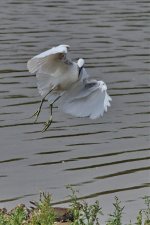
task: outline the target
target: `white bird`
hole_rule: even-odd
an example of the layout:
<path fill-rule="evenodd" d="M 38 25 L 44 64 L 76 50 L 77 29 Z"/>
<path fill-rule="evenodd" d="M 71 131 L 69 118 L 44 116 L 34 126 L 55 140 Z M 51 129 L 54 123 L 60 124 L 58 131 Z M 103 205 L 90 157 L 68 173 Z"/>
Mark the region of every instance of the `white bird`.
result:
<path fill-rule="evenodd" d="M 107 111 L 107 107 L 110 106 L 111 97 L 107 93 L 107 86 L 103 81 L 99 81 L 90 79 L 84 67 L 84 61 L 81 57 L 76 63 L 67 57 L 67 53 L 70 45 L 61 45 L 52 48 L 34 57 L 28 61 L 27 66 L 30 73 L 36 73 L 37 83 L 38 90 L 42 97 L 41 103 L 39 108 L 34 115 L 36 116 L 36 121 L 38 117 L 45 99 L 49 101 L 51 108 L 51 112 L 49 120 L 47 121 L 43 131 L 47 130 L 50 125 L 52 121 L 52 109 L 54 102 L 58 101 L 58 107 L 66 113 L 79 117 L 88 117 L 91 119 L 96 119 L 101 116 L 103 116 L 104 111 Z"/>

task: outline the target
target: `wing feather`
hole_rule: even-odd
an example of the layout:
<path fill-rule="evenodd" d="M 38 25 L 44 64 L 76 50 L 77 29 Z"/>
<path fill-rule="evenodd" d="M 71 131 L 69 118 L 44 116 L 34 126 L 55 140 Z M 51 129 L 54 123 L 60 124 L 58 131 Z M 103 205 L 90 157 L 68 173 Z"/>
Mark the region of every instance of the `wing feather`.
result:
<path fill-rule="evenodd" d="M 73 62 L 68 59 L 67 58 L 67 53 L 69 46 L 70 45 L 60 45 L 58 46 L 53 48 L 33 57 L 33 58 L 28 61 L 27 66 L 27 67 L 31 73 L 36 73 L 37 83 L 38 90 L 41 95 L 44 96 L 55 86 L 55 87 L 60 84 L 67 71 L 70 69 L 73 64 Z"/>
<path fill-rule="evenodd" d="M 29 71 L 29 72 L 34 73 L 38 71 L 44 64 L 50 64 L 49 68 L 51 68 L 51 67 L 55 60 L 59 59 L 62 54 L 65 55 L 67 54 L 67 49 L 70 47 L 67 45 L 60 45 L 56 47 L 54 47 L 52 48 L 35 56 L 27 62 L 27 67 Z M 56 67 L 56 64 L 55 65 Z M 54 70 L 54 67 L 53 68 Z"/>
<path fill-rule="evenodd" d="M 103 91 L 101 87 L 96 82 L 94 86 L 90 87 L 90 84 L 89 86 L 85 86 L 85 84 L 78 84 L 77 82 L 76 86 L 75 86 L 65 93 L 61 98 L 58 105 L 64 112 L 78 117 L 90 117 L 91 119 L 95 119 L 101 116 L 103 116 L 104 111 L 107 111 L 107 107 L 110 106 L 110 102 L 108 102 L 112 99 L 108 95 L 106 90 Z"/>

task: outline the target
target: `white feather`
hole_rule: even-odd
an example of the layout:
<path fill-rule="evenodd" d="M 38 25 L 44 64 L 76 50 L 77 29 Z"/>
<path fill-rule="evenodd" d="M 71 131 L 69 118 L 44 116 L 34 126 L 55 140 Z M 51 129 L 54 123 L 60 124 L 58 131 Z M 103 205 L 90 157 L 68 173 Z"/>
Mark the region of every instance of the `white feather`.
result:
<path fill-rule="evenodd" d="M 77 82 L 74 86 L 69 89 L 60 99 L 58 103 L 58 106 L 66 113 L 79 117 L 90 117 L 91 119 L 95 119 L 101 116 L 103 116 L 104 111 L 107 111 L 107 107 L 110 106 L 110 102 L 109 104 L 110 99 L 109 95 L 108 95 L 106 90 L 104 91 L 103 92 L 102 88 L 97 81 L 94 86 L 90 87 L 89 83 L 93 84 L 93 80 L 88 82 L 88 86 L 86 86 L 86 83 Z"/>
<path fill-rule="evenodd" d="M 43 65 L 48 62 L 50 63 L 50 67 L 52 70 L 51 66 L 52 67 L 55 60 L 59 58 L 60 54 L 67 54 L 67 48 L 69 48 L 69 45 L 60 45 L 56 47 L 54 47 L 52 48 L 39 54 L 35 56 L 27 62 L 27 67 L 30 73 L 34 73 L 38 71 L 41 67 Z"/>

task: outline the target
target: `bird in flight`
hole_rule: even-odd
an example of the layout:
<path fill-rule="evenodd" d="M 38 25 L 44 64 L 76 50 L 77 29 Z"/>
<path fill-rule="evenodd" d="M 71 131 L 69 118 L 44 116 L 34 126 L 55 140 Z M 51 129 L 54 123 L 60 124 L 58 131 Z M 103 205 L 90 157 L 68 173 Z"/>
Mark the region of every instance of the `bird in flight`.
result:
<path fill-rule="evenodd" d="M 59 45 L 37 55 L 30 59 L 27 63 L 27 67 L 30 73 L 36 74 L 37 82 L 37 87 L 40 94 L 42 98 L 40 105 L 38 109 L 34 114 L 36 123 L 42 108 L 43 102 L 47 99 L 50 104 L 50 115 L 48 120 L 45 124 L 43 131 L 46 131 L 51 124 L 52 120 L 53 105 L 57 100 L 58 107 L 63 111 L 74 116 L 79 117 L 88 117 L 91 119 L 96 119 L 103 115 L 107 110 L 110 105 L 111 98 L 107 92 L 107 88 L 106 84 L 102 81 L 98 81 L 90 78 L 84 67 L 84 61 L 81 57 L 77 62 L 73 62 L 67 55 L 68 49 L 71 47 L 68 45 Z"/>

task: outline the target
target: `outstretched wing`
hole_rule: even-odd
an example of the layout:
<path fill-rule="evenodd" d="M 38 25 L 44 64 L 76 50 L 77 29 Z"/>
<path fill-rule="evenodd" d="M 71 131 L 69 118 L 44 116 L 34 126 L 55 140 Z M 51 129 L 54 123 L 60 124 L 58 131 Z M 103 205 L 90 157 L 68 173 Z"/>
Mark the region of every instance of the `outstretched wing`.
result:
<path fill-rule="evenodd" d="M 82 82 L 78 82 L 65 93 L 60 99 L 58 106 L 66 113 L 79 117 L 90 117 L 91 119 L 95 119 L 101 116 L 103 116 L 104 111 L 107 111 L 107 107 L 110 106 L 111 97 L 107 94 L 107 86 L 105 86 L 105 91 L 100 85 L 99 81 L 93 80 L 90 81 L 81 83 Z"/>
<path fill-rule="evenodd" d="M 43 72 L 47 70 L 51 73 L 55 71 L 58 66 L 57 63 L 65 56 L 66 56 L 69 46 L 70 45 L 60 45 L 56 47 L 54 47 L 52 48 L 35 56 L 28 61 L 27 63 L 27 67 L 30 73 L 34 73 L 40 70 L 42 72 L 43 70 Z"/>
<path fill-rule="evenodd" d="M 36 73 L 37 83 L 38 90 L 41 95 L 44 96 L 54 87 L 58 85 L 61 80 L 61 75 L 68 69 L 71 64 L 72 66 L 72 61 L 67 58 L 67 53 L 69 46 L 67 45 L 59 45 L 59 46 L 51 48 L 51 49 L 33 57 L 33 58 L 28 61 L 27 66 L 28 70 L 32 73 Z M 50 94 L 47 98 L 49 97 L 50 99 Z"/>

